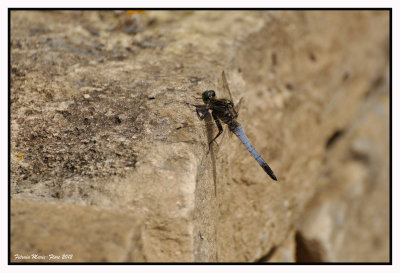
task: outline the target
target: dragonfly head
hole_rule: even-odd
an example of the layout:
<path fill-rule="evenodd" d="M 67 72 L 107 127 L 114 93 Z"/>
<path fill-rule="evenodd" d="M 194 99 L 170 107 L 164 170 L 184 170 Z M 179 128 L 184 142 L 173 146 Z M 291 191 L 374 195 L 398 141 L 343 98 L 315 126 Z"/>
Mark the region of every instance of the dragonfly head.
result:
<path fill-rule="evenodd" d="M 206 103 L 210 101 L 210 100 L 215 98 L 216 94 L 215 96 L 215 91 L 213 90 L 207 90 L 202 93 L 202 98 L 205 104 Z"/>

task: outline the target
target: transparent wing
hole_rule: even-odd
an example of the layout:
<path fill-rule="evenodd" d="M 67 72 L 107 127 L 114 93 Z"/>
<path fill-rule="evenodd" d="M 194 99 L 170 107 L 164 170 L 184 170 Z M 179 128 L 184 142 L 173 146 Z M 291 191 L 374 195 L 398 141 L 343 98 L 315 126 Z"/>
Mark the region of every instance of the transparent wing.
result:
<path fill-rule="evenodd" d="M 239 114 L 240 107 L 243 101 L 243 97 L 240 98 L 238 103 L 234 103 L 236 102 L 233 100 L 232 94 L 230 90 L 226 76 L 224 71 L 222 71 L 221 80 L 222 78 L 222 86 L 223 94 L 221 94 L 221 98 L 225 98 L 231 100 L 235 105 L 235 107 L 234 107 L 237 113 Z"/>
<path fill-rule="evenodd" d="M 236 107 L 234 107 L 237 113 L 239 114 L 240 108 L 243 101 L 243 97 L 241 97 L 239 101 L 235 106 Z"/>
<path fill-rule="evenodd" d="M 233 101 L 233 100 L 231 92 L 229 88 L 229 86 L 226 78 L 225 73 L 226 72 L 222 71 L 222 84 L 223 88 L 224 96 L 225 97 L 231 101 L 232 103 Z"/>

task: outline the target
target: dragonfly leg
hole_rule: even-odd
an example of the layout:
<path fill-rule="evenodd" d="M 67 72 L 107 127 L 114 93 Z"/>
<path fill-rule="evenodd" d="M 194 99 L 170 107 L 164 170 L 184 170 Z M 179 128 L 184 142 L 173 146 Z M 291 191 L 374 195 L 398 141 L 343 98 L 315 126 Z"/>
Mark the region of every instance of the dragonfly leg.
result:
<path fill-rule="evenodd" d="M 212 112 L 212 116 L 217 126 L 219 131 L 218 131 L 217 135 L 213 138 L 209 144 L 209 149 L 211 145 L 219 136 L 220 136 L 223 131 L 223 127 L 222 127 L 221 123 L 218 118 L 214 113 L 215 112 Z"/>
<path fill-rule="evenodd" d="M 192 106 L 196 108 L 196 112 L 198 116 L 199 119 L 202 120 L 206 117 L 208 113 L 208 109 L 206 105 L 200 105 L 188 103 L 186 103 L 187 105 Z"/>
<path fill-rule="evenodd" d="M 208 112 L 207 108 L 206 110 L 202 109 L 196 108 L 196 112 L 200 120 L 202 120 L 207 116 Z"/>

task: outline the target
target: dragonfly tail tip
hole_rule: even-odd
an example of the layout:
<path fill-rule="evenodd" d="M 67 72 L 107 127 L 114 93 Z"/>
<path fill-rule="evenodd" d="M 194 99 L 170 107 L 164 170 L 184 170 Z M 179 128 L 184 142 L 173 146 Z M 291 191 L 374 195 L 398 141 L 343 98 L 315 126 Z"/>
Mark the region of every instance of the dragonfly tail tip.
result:
<path fill-rule="evenodd" d="M 265 171 L 271 178 L 272 179 L 276 181 L 278 181 L 277 177 L 275 176 L 271 168 L 266 164 L 265 166 L 262 166 Z"/>

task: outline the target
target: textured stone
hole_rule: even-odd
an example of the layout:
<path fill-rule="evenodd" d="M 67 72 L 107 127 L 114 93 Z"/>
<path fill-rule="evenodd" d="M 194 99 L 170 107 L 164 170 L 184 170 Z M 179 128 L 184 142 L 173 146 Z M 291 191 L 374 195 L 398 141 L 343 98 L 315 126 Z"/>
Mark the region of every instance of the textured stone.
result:
<path fill-rule="evenodd" d="M 11 11 L 11 197 L 11 253 L 71 252 L 78 261 L 236 262 L 349 261 L 388 261 L 389 233 L 389 131 L 388 127 L 389 105 L 389 13 L 385 11 L 150 11 L 133 14 L 121 11 Z M 221 95 L 220 77 L 222 69 L 226 71 L 235 103 L 243 96 L 239 119 L 253 144 L 278 176 L 278 182 L 271 181 L 237 138 L 226 133 L 208 151 L 208 143 L 216 133 L 215 127 L 198 120 L 195 111 L 184 102 L 200 102 L 196 99 L 203 90 L 214 89 Z M 100 247 L 92 252 L 82 243 L 86 240 Z M 74 230 L 75 222 L 85 225 L 88 229 Z M 33 207 L 40 211 L 40 217 L 34 219 Z M 52 228 L 43 230 L 42 222 L 46 223 Z M 93 234 L 94 229 L 99 231 L 107 237 Z M 65 215 L 64 221 L 58 219 L 55 214 Z M 36 240 L 35 236 L 44 236 L 45 240 Z"/>
<path fill-rule="evenodd" d="M 143 262 L 143 246 L 141 240 L 140 223 L 128 212 L 124 214 L 89 206 L 81 206 L 66 204 L 43 203 L 21 200 L 12 200 L 11 227 L 11 260 L 17 262 L 125 262 L 129 261 L 138 262 Z M 21 257 L 30 257 L 28 259 Z"/>
<path fill-rule="evenodd" d="M 317 260 L 338 262 L 342 261 L 355 262 L 387 262 L 389 255 L 389 237 L 383 237 L 382 234 L 389 234 L 389 183 L 389 156 L 389 128 L 388 117 L 389 107 L 387 94 L 388 86 L 388 73 L 380 86 L 372 89 L 354 121 L 331 145 L 326 154 L 326 162 L 321 173 L 320 181 L 325 181 L 326 186 L 320 189 L 306 210 L 305 218 L 299 223 L 299 237 L 303 246 L 302 249 L 310 255 L 301 256 L 301 261 L 308 262 Z"/>

